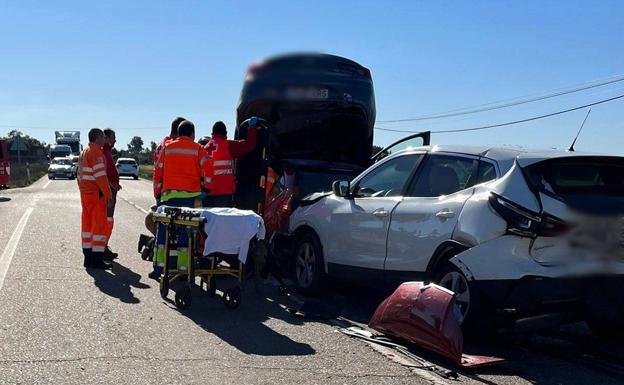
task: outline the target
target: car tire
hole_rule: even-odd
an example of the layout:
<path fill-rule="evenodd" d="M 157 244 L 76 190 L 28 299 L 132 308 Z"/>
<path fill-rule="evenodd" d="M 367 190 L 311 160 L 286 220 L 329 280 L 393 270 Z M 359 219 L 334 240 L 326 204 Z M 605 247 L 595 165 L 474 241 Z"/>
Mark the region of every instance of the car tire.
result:
<path fill-rule="evenodd" d="M 588 301 L 584 312 L 586 316 L 586 321 L 591 331 L 599 337 L 607 339 L 620 339 L 624 338 L 624 330 L 622 326 L 624 323 L 624 300 L 623 293 L 624 291 L 618 283 L 594 288 L 594 292 L 589 296 L 590 300 Z"/>
<path fill-rule="evenodd" d="M 53 179 L 52 176 L 48 175 L 48 179 L 51 180 Z"/>
<path fill-rule="evenodd" d="M 474 319 L 479 316 L 480 306 L 479 296 L 474 284 L 467 279 L 463 272 L 450 262 L 446 260 L 436 271 L 433 282 L 454 292 L 455 294 L 455 306 L 454 313 L 460 325 L 464 329 L 469 328 L 475 324 Z"/>
<path fill-rule="evenodd" d="M 323 283 L 325 279 L 324 265 L 324 261 L 320 242 L 315 234 L 308 232 L 298 238 L 295 249 L 294 272 L 294 280 L 298 288 L 302 293 L 310 295 L 318 294 L 322 293 Z"/>
<path fill-rule="evenodd" d="M 624 318 L 617 320 L 595 319 L 591 319 L 587 321 L 589 327 L 593 334 L 599 337 L 606 339 L 620 339 L 624 338 L 624 330 L 622 330 L 622 325 L 624 325 Z"/>
<path fill-rule="evenodd" d="M 138 180 L 138 176 L 133 176 L 134 180 Z"/>

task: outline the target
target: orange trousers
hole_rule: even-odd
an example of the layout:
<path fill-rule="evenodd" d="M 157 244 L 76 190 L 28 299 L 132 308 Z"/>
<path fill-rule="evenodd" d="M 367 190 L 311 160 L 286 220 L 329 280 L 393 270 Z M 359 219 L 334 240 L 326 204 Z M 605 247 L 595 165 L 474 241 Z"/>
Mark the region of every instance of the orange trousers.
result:
<path fill-rule="evenodd" d="M 99 196 L 99 192 L 81 192 L 82 217 L 81 226 L 82 249 L 90 249 L 95 253 L 104 252 L 107 242 L 107 208 L 105 199 Z"/>

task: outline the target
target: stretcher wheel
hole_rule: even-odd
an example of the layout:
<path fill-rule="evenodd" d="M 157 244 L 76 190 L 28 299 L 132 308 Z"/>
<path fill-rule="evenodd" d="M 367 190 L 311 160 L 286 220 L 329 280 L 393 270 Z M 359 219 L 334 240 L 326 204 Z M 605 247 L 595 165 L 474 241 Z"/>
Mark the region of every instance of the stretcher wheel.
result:
<path fill-rule="evenodd" d="M 225 290 L 222 297 L 224 305 L 228 308 L 233 309 L 237 308 L 241 302 L 241 292 L 240 287 L 236 287 Z"/>
<path fill-rule="evenodd" d="M 182 309 L 180 310 L 186 309 L 191 306 L 192 300 L 192 296 L 191 289 L 187 286 L 186 285 L 183 289 L 175 294 L 175 304 L 177 308 Z"/>
<path fill-rule="evenodd" d="M 169 290 L 169 286 L 170 286 L 168 277 L 162 276 L 161 275 L 160 282 L 160 294 L 162 299 L 163 299 L 167 298 Z"/>
<path fill-rule="evenodd" d="M 209 279 L 208 290 L 208 296 L 210 297 L 214 297 L 216 294 L 216 278 L 217 277 L 213 276 Z"/>

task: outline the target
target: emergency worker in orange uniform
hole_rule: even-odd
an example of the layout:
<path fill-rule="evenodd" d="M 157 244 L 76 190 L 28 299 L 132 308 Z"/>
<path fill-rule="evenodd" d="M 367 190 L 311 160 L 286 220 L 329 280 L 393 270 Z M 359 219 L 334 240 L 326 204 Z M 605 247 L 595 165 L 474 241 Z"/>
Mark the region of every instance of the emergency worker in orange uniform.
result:
<path fill-rule="evenodd" d="M 155 167 L 158 167 L 158 159 L 165 145 L 178 138 L 178 125 L 186 119 L 182 117 L 177 117 L 172 121 L 169 135 L 164 137 L 162 141 L 158 144 L 153 153 L 153 163 Z M 147 253 L 151 255 L 151 248 L 147 245 L 153 245 L 154 237 L 149 235 L 141 234 L 139 238 L 138 247 L 138 251 L 141 253 Z M 155 235 L 155 225 L 153 219 L 153 212 L 150 210 L 145 218 L 145 226 L 151 233 Z M 146 251 L 143 247 L 147 247 Z"/>
<path fill-rule="evenodd" d="M 178 125 L 178 138 L 165 144 L 154 167 L 154 176 L 153 180 L 154 194 L 159 206 L 164 205 L 176 207 L 195 207 L 203 188 L 211 181 L 206 180 L 210 159 L 204 148 L 194 141 L 195 137 L 195 128 L 192 122 L 185 120 Z M 157 232 L 155 257 L 154 262 L 154 270 L 149 276 L 154 279 L 159 278 L 164 266 L 164 247 L 165 239 L 164 226 L 159 224 Z M 178 261 L 178 267 L 183 266 L 180 261 L 188 261 L 187 249 L 182 245 L 187 245 L 186 233 L 182 232 L 178 238 L 179 246 L 177 251 Z"/>
<path fill-rule="evenodd" d="M 80 192 L 82 211 L 81 229 L 82 245 L 84 257 L 84 268 L 110 269 L 111 265 L 103 260 L 104 253 L 107 243 L 106 229 L 107 225 L 107 202 L 111 199 L 112 195 L 107 176 L 105 158 L 101 148 L 105 142 L 105 137 L 102 130 L 94 128 L 88 132 L 89 144 L 80 154 L 77 175 L 77 179 Z"/>
<path fill-rule="evenodd" d="M 164 137 L 162 141 L 158 144 L 153 154 L 153 162 L 155 165 L 165 145 L 170 142 L 177 139 L 178 135 L 178 127 L 180 123 L 186 120 L 185 118 L 181 117 L 177 117 L 172 121 L 171 125 L 170 134 Z"/>
<path fill-rule="evenodd" d="M 227 128 L 223 122 L 218 121 L 213 125 L 212 132 L 212 137 L 205 148 L 211 159 L 211 171 L 208 197 L 204 201 L 204 206 L 209 207 L 232 207 L 236 181 L 233 171 L 233 162 L 235 158 L 241 157 L 250 152 L 255 148 L 256 144 L 257 131 L 256 127 L 258 120 L 255 116 L 249 120 L 249 126 L 246 139 L 242 140 L 227 140 Z"/>

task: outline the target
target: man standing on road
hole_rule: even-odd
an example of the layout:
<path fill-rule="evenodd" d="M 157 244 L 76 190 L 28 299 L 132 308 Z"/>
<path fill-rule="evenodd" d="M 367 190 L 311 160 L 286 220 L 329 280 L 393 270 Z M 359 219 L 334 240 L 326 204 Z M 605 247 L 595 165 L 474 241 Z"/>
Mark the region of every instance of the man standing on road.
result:
<path fill-rule="evenodd" d="M 110 269 L 111 265 L 103 260 L 104 252 L 107 243 L 106 228 L 107 224 L 106 215 L 107 202 L 111 199 L 112 194 L 106 172 L 105 157 L 101 149 L 105 142 L 105 137 L 102 130 L 94 128 L 88 132 L 89 144 L 80 154 L 77 178 L 81 198 L 82 212 L 81 228 L 82 246 L 84 257 L 84 268 Z"/>
<path fill-rule="evenodd" d="M 103 147 L 103 152 L 106 164 L 106 172 L 112 194 L 111 198 L 107 204 L 107 223 L 106 232 L 107 242 L 110 242 L 110 237 L 111 237 L 114 224 L 114 214 L 116 203 L 117 192 L 122 189 L 119 180 L 119 175 L 112 154 L 112 150 L 116 142 L 116 136 L 114 130 L 108 128 L 104 130 L 105 139 L 105 143 Z M 104 259 L 111 260 L 117 258 L 118 254 L 113 252 L 107 244 L 104 255 Z"/>
<path fill-rule="evenodd" d="M 227 140 L 227 129 L 225 125 L 222 121 L 218 121 L 213 125 L 212 132 L 212 138 L 205 147 L 208 154 L 211 158 L 211 179 L 212 183 L 208 185 L 209 195 L 204 201 L 204 206 L 209 207 L 232 207 L 236 181 L 233 172 L 233 160 L 250 152 L 255 148 L 256 144 L 257 131 L 256 126 L 258 119 L 253 116 L 249 121 L 249 126 L 246 139 L 242 140 Z"/>
<path fill-rule="evenodd" d="M 178 207 L 196 207 L 196 201 L 201 194 L 209 164 L 209 157 L 203 147 L 194 141 L 195 137 L 195 128 L 192 122 L 185 120 L 178 125 L 178 136 L 175 140 L 168 142 L 160 153 L 154 168 L 154 176 L 153 180 L 154 194 L 159 206 L 164 205 Z M 164 226 L 158 225 L 156 244 L 156 254 L 154 260 L 154 271 L 148 276 L 154 279 L 160 278 L 164 264 L 164 245 L 165 241 Z M 177 250 L 178 266 L 188 265 L 188 255 L 185 247 Z M 185 232 L 182 232 L 178 240 L 178 244 L 185 245 L 187 241 Z"/>

